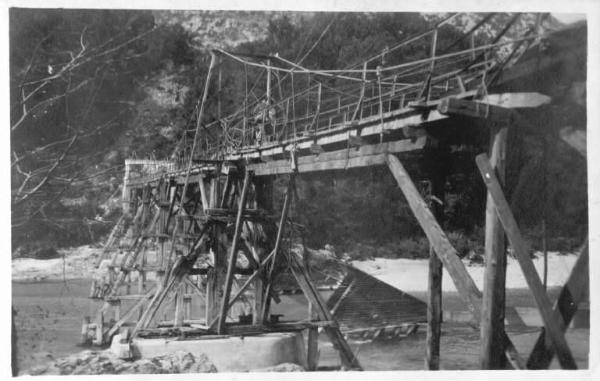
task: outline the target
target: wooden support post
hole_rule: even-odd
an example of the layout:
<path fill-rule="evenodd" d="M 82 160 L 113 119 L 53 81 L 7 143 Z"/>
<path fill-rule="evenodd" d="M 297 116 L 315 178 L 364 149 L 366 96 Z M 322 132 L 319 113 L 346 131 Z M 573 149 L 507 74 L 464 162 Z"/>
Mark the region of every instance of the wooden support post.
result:
<path fill-rule="evenodd" d="M 274 270 L 276 266 L 278 253 L 282 238 L 290 206 L 294 184 L 294 174 L 291 173 L 284 201 L 283 207 L 273 251 L 274 254 L 267 278 L 267 283 L 265 289 L 265 299 L 263 302 L 263 309 L 261 313 L 263 322 L 267 322 L 270 306 L 270 296 L 274 275 Z"/>
<path fill-rule="evenodd" d="M 576 262 L 566 283 L 562 289 L 554 306 L 554 311 L 560 313 L 562 317 L 561 326 L 561 331 L 565 331 L 578 309 L 579 304 L 589 292 L 589 252 L 588 243 L 586 242 Z M 553 347 L 547 339 L 545 330 L 542 330 L 527 361 L 527 369 L 545 369 L 549 367 L 555 352 Z"/>
<path fill-rule="evenodd" d="M 217 59 L 218 72 L 217 85 L 217 119 L 221 119 L 222 114 L 221 110 L 222 98 L 221 94 L 222 90 L 222 75 L 221 58 L 220 55 Z"/>
<path fill-rule="evenodd" d="M 220 208 L 226 208 L 227 203 L 229 194 L 231 192 L 232 188 L 232 176 L 231 170 L 227 175 L 225 184 L 222 196 L 219 205 Z"/>
<path fill-rule="evenodd" d="M 269 106 L 271 102 L 271 81 L 272 73 L 270 68 L 268 68 L 267 69 L 267 75 L 266 92 L 267 102 Z M 268 58 L 267 63 L 268 67 L 270 67 L 271 63 L 271 60 L 269 59 Z"/>
<path fill-rule="evenodd" d="M 517 224 L 503 193 L 502 189 L 486 154 L 481 154 L 476 157 L 476 161 L 488 190 L 493 200 L 499 218 L 525 277 L 525 279 L 532 293 L 548 334 L 552 341 L 562 368 L 567 369 L 576 369 L 577 367 L 560 326 L 560 315 L 554 311 L 531 259 L 521 235 Z"/>
<path fill-rule="evenodd" d="M 209 207 L 209 200 L 206 189 L 205 182 L 205 177 L 202 176 L 198 181 L 199 187 L 201 194 L 201 200 L 202 206 L 204 213 Z"/>
<path fill-rule="evenodd" d="M 179 287 L 177 288 L 175 302 L 175 311 L 174 326 L 179 327 L 183 326 L 184 316 L 184 294 L 185 292 L 184 283 L 180 283 Z"/>
<path fill-rule="evenodd" d="M 96 323 L 96 334 L 94 342 L 95 345 L 103 345 L 104 343 L 104 337 L 103 333 L 104 329 L 104 311 L 100 310 L 97 316 Z"/>
<path fill-rule="evenodd" d="M 215 176 L 211 178 L 210 186 L 210 198 L 209 203 L 213 209 L 219 206 L 220 185 L 219 178 L 218 174 L 215 174 Z"/>
<path fill-rule="evenodd" d="M 165 262 L 166 244 L 164 238 L 159 238 L 159 247 L 158 256 L 157 260 L 160 271 L 158 271 L 156 275 L 157 277 L 157 283 L 162 283 L 164 276 L 165 272 L 167 271 Z"/>
<path fill-rule="evenodd" d="M 312 326 L 307 329 L 307 370 L 312 371 L 317 370 L 319 360 L 319 356 L 318 341 L 319 336 L 318 327 Z"/>
<path fill-rule="evenodd" d="M 321 104 L 322 88 L 322 83 L 320 82 L 318 83 L 317 96 L 317 102 L 315 114 L 311 123 L 311 125 L 313 128 L 313 133 L 315 133 L 316 134 L 318 129 Z"/>
<path fill-rule="evenodd" d="M 423 90 L 426 92 L 426 97 L 425 102 L 430 101 L 431 85 L 431 78 L 433 75 L 434 70 L 436 61 L 435 60 L 437 46 L 438 34 L 438 30 L 437 28 L 433 31 L 431 47 L 431 52 L 430 50 L 432 60 L 430 64 L 430 70 L 429 77 L 426 82 L 427 88 Z"/>
<path fill-rule="evenodd" d="M 146 185 L 148 186 L 144 186 L 142 193 L 142 213 L 140 219 L 140 224 L 142 230 L 144 228 L 148 218 L 148 216 L 150 212 L 150 204 L 151 190 L 150 186 Z"/>
<path fill-rule="evenodd" d="M 227 270 L 226 267 L 226 252 L 221 242 L 223 234 L 223 226 L 215 224 L 212 229 L 211 236 L 211 249 L 213 256 L 213 268 L 208 272 L 207 277 L 206 303 L 205 314 L 205 318 L 207 322 L 211 321 L 218 316 L 218 313 L 220 309 L 220 301 L 224 293 L 225 275 Z"/>
<path fill-rule="evenodd" d="M 243 186 L 239 201 L 238 202 L 238 209 L 235 226 L 235 229 L 232 241 L 230 254 L 225 283 L 225 290 L 221 304 L 220 317 L 218 328 L 218 334 L 224 334 L 229 301 L 234 275 L 233 273 L 236 265 L 238 244 L 241 232 L 242 224 L 242 216 L 245 209 L 246 200 L 249 187 L 250 177 L 250 171 L 245 171 Z"/>
<path fill-rule="evenodd" d="M 481 336 L 480 347 L 480 369 L 504 369 L 506 364 L 504 353 L 502 333 L 504 329 L 505 303 L 506 253 L 504 232 L 498 219 L 491 195 L 487 194 L 485 229 L 485 267 L 480 332 Z M 505 125 L 498 128 L 491 128 L 491 164 L 502 182 L 504 183 L 506 168 L 506 146 L 508 129 Z"/>
<path fill-rule="evenodd" d="M 211 236 L 211 249 L 213 256 L 213 267 L 207 275 L 207 292 L 205 314 L 206 322 L 212 321 L 215 317 L 219 316 L 219 311 L 221 307 L 220 302 L 224 295 L 225 277 L 227 270 L 226 249 L 223 244 L 224 226 L 216 224 L 212 227 Z M 218 183 L 218 177 L 210 177 L 210 191 L 202 198 L 206 198 L 206 207 L 205 212 L 209 208 L 215 208 L 219 206 L 219 199 L 217 191 Z"/>
<path fill-rule="evenodd" d="M 119 300 L 120 301 L 116 301 L 114 307 L 114 320 L 116 321 L 120 320 L 121 314 L 121 301 Z"/>
<path fill-rule="evenodd" d="M 442 304 L 442 284 L 443 268 L 441 260 L 437 256 L 434 248 L 431 244 L 430 247 L 428 281 L 428 300 L 427 317 L 427 335 L 426 340 L 427 344 L 425 364 L 427 370 L 440 370 L 440 350 L 441 328 L 443 315 Z M 443 204 L 445 197 L 444 191 L 445 175 L 445 168 L 439 164 L 444 162 L 443 158 L 439 155 L 442 152 L 436 151 L 425 153 L 430 155 L 428 165 L 430 173 L 430 197 L 429 202 L 433 215 L 437 221 L 442 221 L 444 216 L 444 208 Z"/>
<path fill-rule="evenodd" d="M 186 283 L 183 288 L 184 294 L 184 298 L 183 302 L 184 306 L 184 320 L 191 320 L 192 302 L 192 296 L 190 295 L 191 291 L 188 284 Z"/>
<path fill-rule="evenodd" d="M 167 215 L 165 224 L 164 233 L 167 234 L 168 232 L 168 228 L 170 225 L 177 198 L 178 190 L 178 186 L 175 182 L 172 186 L 170 181 L 168 187 L 166 191 L 166 197 L 165 202 L 168 198 L 169 202 L 169 206 L 167 211 Z"/>
<path fill-rule="evenodd" d="M 430 243 L 451 277 L 456 288 L 476 320 L 480 318 L 480 309 L 482 295 L 467 271 L 457 252 L 451 244 L 424 201 L 400 161 L 394 155 L 388 154 L 386 158 L 388 166 L 406 198 L 411 209 L 425 233 Z M 518 369 L 524 369 L 523 362 L 507 335 L 503 332 L 506 354 L 513 366 Z"/>
<path fill-rule="evenodd" d="M 253 324 L 257 325 L 262 322 L 261 315 L 263 309 L 264 301 L 264 284 L 263 279 L 260 275 L 254 279 L 253 283 L 254 287 L 254 299 L 252 303 Z"/>
<path fill-rule="evenodd" d="M 351 123 L 356 120 L 356 118 L 360 116 L 361 119 L 362 117 L 362 109 L 363 101 L 365 96 L 366 84 L 366 78 L 367 62 L 365 62 L 363 66 L 362 80 L 363 80 L 361 87 L 359 99 L 357 103 L 356 107 L 353 113 L 350 121 Z"/>

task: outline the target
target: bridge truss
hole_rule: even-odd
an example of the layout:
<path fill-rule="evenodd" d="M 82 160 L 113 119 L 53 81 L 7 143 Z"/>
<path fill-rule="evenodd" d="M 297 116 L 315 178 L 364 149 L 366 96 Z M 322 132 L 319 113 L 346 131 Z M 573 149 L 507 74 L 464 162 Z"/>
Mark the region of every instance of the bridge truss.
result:
<path fill-rule="evenodd" d="M 275 55 L 245 55 L 214 49 L 203 96 L 199 102 L 196 128 L 185 133 L 170 162 L 128 162 L 123 192 L 125 218 L 117 225 L 110 241 L 113 251 L 106 285 L 95 285 L 91 295 L 105 300 L 94 321 L 84 325 L 84 333 L 93 335 L 96 344 L 106 344 L 120 331 L 122 340 L 169 335 L 188 338 L 308 329 L 309 367 L 316 370 L 316 331 L 322 328 L 338 351 L 344 369 L 362 368 L 299 256 L 288 249 L 293 225 L 288 214 L 295 197 L 295 179 L 304 173 L 381 165 L 388 166 L 431 244 L 426 367 L 438 370 L 441 327 L 441 273 L 445 267 L 482 331 L 482 368 L 511 366 L 518 369 L 547 367 L 555 352 L 563 368 L 577 368 L 563 334 L 587 288 L 587 247 L 582 252 L 572 275 L 554 309 L 529 258 L 502 189 L 506 170 L 508 130 L 519 128 L 539 129 L 528 118 L 546 110 L 552 98 L 535 92 L 513 92 L 527 80 L 564 66 L 571 56 L 586 50 L 580 45 L 560 44 L 564 35 L 573 32 L 539 33 L 542 17 L 521 37 L 509 40 L 503 36 L 519 18 L 517 14 L 496 37 L 484 45 L 461 49 L 464 40 L 495 17 L 490 13 L 453 45 L 437 47 L 438 30 L 456 14 L 439 22 L 428 32 L 408 39 L 352 68 L 325 70 L 310 69 Z M 443 214 L 439 207 L 425 201 L 399 158 L 412 153 L 431 157 L 430 193 L 443 201 L 443 174 L 434 163 L 449 152 L 443 129 L 454 131 L 467 123 L 487 130 L 491 139 L 489 155 L 479 155 L 476 162 L 488 190 L 486 227 L 486 278 L 483 293 L 477 288 L 439 224 Z M 493 290 L 504 289 L 503 271 L 506 264 L 505 233 L 515 253 L 546 325 L 528 361 L 520 356 L 504 329 L 504 295 Z M 265 80 L 265 93 L 252 99 L 253 90 L 244 85 L 241 109 L 204 124 L 204 109 L 213 78 L 220 78 L 225 59 Z M 305 320 L 281 323 L 271 312 L 271 304 L 278 301 L 277 284 L 283 271 L 289 271 L 312 307 Z M 430 41 L 421 58 L 408 62 L 397 61 L 405 48 L 424 39 Z M 286 176 L 286 191 L 280 211 L 273 207 L 274 176 Z M 543 41 L 559 41 L 559 52 L 546 55 L 538 48 Z M 247 318 L 236 322 L 234 309 Z"/>

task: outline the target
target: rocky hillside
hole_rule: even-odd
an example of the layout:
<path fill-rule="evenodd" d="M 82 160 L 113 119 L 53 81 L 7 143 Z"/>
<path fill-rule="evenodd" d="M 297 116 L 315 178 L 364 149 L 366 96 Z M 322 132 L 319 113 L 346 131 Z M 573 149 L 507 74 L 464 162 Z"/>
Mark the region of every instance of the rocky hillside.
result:
<path fill-rule="evenodd" d="M 106 233 L 118 212 L 119 183 L 124 159 L 129 157 L 169 159 L 183 132 L 195 127 L 195 109 L 203 88 L 209 58 L 205 51 L 211 48 L 244 49 L 251 52 L 277 52 L 291 59 L 305 54 L 313 45 L 317 47 L 304 63 L 310 67 L 341 67 L 398 42 L 408 36 L 422 32 L 446 14 L 368 14 L 348 13 L 334 19 L 331 14 L 295 12 L 219 11 L 157 11 L 69 12 L 55 11 L 51 14 L 39 11 L 35 18 L 24 10 L 21 20 L 12 16 L 11 27 L 20 26 L 24 30 L 17 36 L 22 44 L 12 44 L 11 74 L 26 72 L 28 55 L 39 43 L 38 31 L 43 25 L 44 35 L 57 35 L 56 40 L 46 46 L 35 73 L 42 79 L 55 70 L 48 60 L 64 61 L 63 52 L 80 48 L 79 34 L 85 29 L 89 43 L 97 46 L 127 32 L 133 36 L 143 31 L 151 34 L 126 49 L 116 50 L 109 71 L 103 62 L 97 62 L 79 77 L 82 92 L 68 98 L 59 92 L 70 83 L 65 80 L 43 96 L 58 95 L 59 102 L 55 102 L 40 114 L 31 119 L 27 128 L 20 127 L 21 134 L 11 134 L 13 152 L 20 158 L 39 147 L 53 146 L 52 156 L 43 160 L 30 159 L 33 170 L 59 157 L 75 123 L 92 130 L 95 122 L 106 122 L 110 129 L 87 139 L 72 150 L 71 163 L 65 163 L 43 189 L 49 192 L 24 204 L 18 212 L 13 206 L 13 218 L 32 213 L 36 220 L 35 230 L 27 219 L 18 225 L 19 232 L 13 231 L 13 250 L 24 242 L 45 239 L 52 245 L 54 240 L 60 241 L 57 247 L 91 242 Z M 480 32 L 480 38 L 495 36 L 512 16 L 508 13 L 495 16 L 491 25 Z M 461 31 L 467 30 L 483 18 L 484 14 L 467 14 L 456 17 L 451 24 Z M 234 96 L 240 87 L 225 75 L 224 106 L 237 107 Z M 513 37 L 522 34 L 535 19 L 534 14 L 524 14 L 508 34 Z M 13 167 L 13 192 L 19 192 L 18 182 L 26 178 L 18 167 Z M 207 104 L 207 120 L 216 118 L 214 96 Z M 556 28 L 560 23 L 549 17 L 543 28 Z M 330 23 L 331 28 L 320 43 L 314 44 Z M 66 182 L 76 169 L 80 180 Z M 19 93 L 12 88 L 13 102 L 19 103 Z M 442 37 L 447 41 L 457 38 L 450 33 Z M 47 144 L 54 140 L 63 141 L 62 145 Z M 20 115 L 16 114 L 10 118 L 18 121 Z"/>
<path fill-rule="evenodd" d="M 492 39 L 498 33 L 499 33 L 515 14 L 513 13 L 499 13 L 477 31 L 475 35 L 488 39 Z M 484 18 L 487 15 L 483 13 L 461 13 L 452 19 L 449 24 L 463 31 L 468 31 Z M 537 14 L 531 13 L 523 13 L 506 34 L 506 38 L 515 38 L 521 35 L 529 29 L 536 22 Z M 540 24 L 541 31 L 555 30 L 563 25 L 560 21 L 550 15 Z M 448 16 L 448 13 L 422 13 L 423 17 L 430 22 L 434 22 Z"/>
<path fill-rule="evenodd" d="M 235 47 L 243 43 L 256 41 L 265 38 L 268 32 L 269 22 L 284 17 L 288 18 L 293 24 L 299 24 L 313 17 L 317 12 L 229 11 L 160 10 L 152 12 L 158 25 L 180 25 L 193 36 L 192 40 L 195 47 L 201 48 L 222 47 Z M 503 13 L 495 15 L 490 23 L 479 30 L 477 35 L 482 37 L 493 38 L 515 14 Z M 462 31 L 467 31 L 485 17 L 485 13 L 461 13 L 449 23 Z M 509 38 L 515 37 L 527 30 L 536 20 L 536 14 L 525 12 L 507 34 Z M 542 30 L 553 30 L 563 25 L 555 18 L 549 15 L 541 25 Z M 448 13 L 422 13 L 414 15 L 433 23 L 449 15 Z"/>
<path fill-rule="evenodd" d="M 270 20 L 286 17 L 296 24 L 306 18 L 310 17 L 314 14 L 309 12 L 239 11 L 209 11 L 179 10 L 153 11 L 157 25 L 180 25 L 192 35 L 193 45 L 197 48 L 231 48 L 247 42 L 251 42 L 266 38 Z"/>

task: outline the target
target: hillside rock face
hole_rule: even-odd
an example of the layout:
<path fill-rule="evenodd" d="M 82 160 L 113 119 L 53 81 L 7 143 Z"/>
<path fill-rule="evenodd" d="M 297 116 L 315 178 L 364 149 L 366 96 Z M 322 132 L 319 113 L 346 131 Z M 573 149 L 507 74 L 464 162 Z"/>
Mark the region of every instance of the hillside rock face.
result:
<path fill-rule="evenodd" d="M 246 42 L 250 42 L 266 38 L 270 20 L 286 16 L 293 22 L 298 22 L 304 17 L 310 17 L 313 13 L 303 12 L 246 11 L 220 11 L 190 10 L 153 11 L 156 23 L 165 25 L 178 24 L 193 35 L 193 42 L 196 48 L 230 48 Z"/>
<path fill-rule="evenodd" d="M 495 37 L 514 16 L 514 13 L 499 13 L 494 16 L 477 31 L 476 35 L 491 39 Z M 462 31 L 467 31 L 471 29 L 487 15 L 486 13 L 461 13 L 449 21 L 449 25 L 451 25 Z M 530 26 L 535 24 L 538 15 L 534 13 L 522 13 L 513 26 L 506 32 L 506 38 L 515 38 L 520 36 L 528 30 Z M 540 28 L 542 32 L 558 29 L 563 24 L 553 17 L 549 16 L 541 23 Z M 448 13 L 422 13 L 422 16 L 428 21 L 433 23 L 441 20 L 451 14 Z"/>
<path fill-rule="evenodd" d="M 162 10 L 153 12 L 157 24 L 167 25 L 178 24 L 193 35 L 194 45 L 198 48 L 233 48 L 243 43 L 260 40 L 266 37 L 270 20 L 286 17 L 295 25 L 314 16 L 317 12 L 286 12 L 264 11 L 217 11 L 195 10 Z M 498 13 L 486 24 L 476 33 L 489 38 L 493 38 L 515 14 L 513 13 Z M 461 13 L 451 20 L 449 24 L 463 31 L 469 30 L 485 17 L 486 13 Z M 538 14 L 530 13 L 523 13 L 512 28 L 507 33 L 507 38 L 513 38 L 523 33 L 535 22 Z M 442 19 L 449 16 L 449 13 L 415 13 L 415 17 L 422 17 L 433 24 Z M 553 17 L 549 15 L 541 25 L 541 31 L 554 30 L 563 25 L 563 24 Z"/>

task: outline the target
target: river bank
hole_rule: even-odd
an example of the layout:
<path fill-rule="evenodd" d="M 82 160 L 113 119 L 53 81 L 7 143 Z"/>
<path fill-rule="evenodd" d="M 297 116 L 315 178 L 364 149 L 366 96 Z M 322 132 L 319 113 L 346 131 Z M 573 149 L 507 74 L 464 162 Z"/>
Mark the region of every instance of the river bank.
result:
<path fill-rule="evenodd" d="M 79 279 L 91 279 L 97 276 L 101 276 L 104 270 L 103 268 L 97 269 L 95 265 L 102 252 L 102 248 L 94 245 L 87 245 L 77 247 L 61 249 L 58 250 L 59 258 L 48 259 L 16 258 L 12 259 L 12 281 L 29 282 L 46 281 L 50 282 Z"/>
<path fill-rule="evenodd" d="M 101 302 L 87 298 L 92 277 L 101 275 L 102 270 L 96 270 L 94 265 L 102 249 L 87 246 L 82 248 L 69 249 L 63 258 L 47 260 L 19 259 L 13 260 L 12 304 L 17 312 L 15 319 L 18 341 L 18 362 L 21 370 L 79 352 L 86 349 L 78 346 L 82 318 L 96 314 Z M 350 343 L 366 370 L 395 370 L 422 369 L 425 346 L 424 330 L 420 330 L 416 335 L 399 340 L 380 342 L 354 342 Z M 393 259 L 377 259 L 351 263 L 356 267 L 424 301 L 427 296 L 427 260 Z M 442 346 L 444 351 L 442 366 L 446 369 L 477 369 L 479 331 L 447 318 L 443 328 Z M 534 302 L 515 259 L 509 258 L 507 273 L 507 308 L 534 308 Z M 576 255 L 561 255 L 552 252 L 549 256 L 549 298 L 555 300 L 576 259 Z M 443 284 L 443 299 L 445 316 L 461 316 L 466 314 L 466 307 L 455 289 L 449 276 L 445 273 Z M 589 329 L 570 329 L 566 339 L 573 344 L 579 366 L 586 366 L 589 341 Z M 526 351 L 539 331 L 536 325 L 513 324 L 509 321 L 509 336 Z M 282 303 L 274 307 L 289 316 L 295 311 L 302 315 L 304 299 L 301 295 L 282 296 Z M 334 366 L 340 360 L 324 336 L 321 340 L 321 359 L 324 366 Z M 466 267 L 478 287 L 482 287 L 484 267 L 479 264 Z M 536 256 L 534 263 L 538 272 L 542 272 L 543 260 Z"/>

